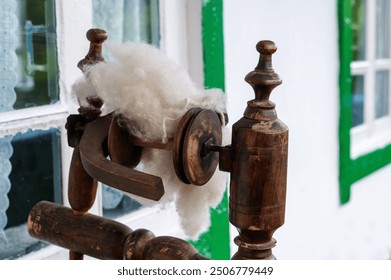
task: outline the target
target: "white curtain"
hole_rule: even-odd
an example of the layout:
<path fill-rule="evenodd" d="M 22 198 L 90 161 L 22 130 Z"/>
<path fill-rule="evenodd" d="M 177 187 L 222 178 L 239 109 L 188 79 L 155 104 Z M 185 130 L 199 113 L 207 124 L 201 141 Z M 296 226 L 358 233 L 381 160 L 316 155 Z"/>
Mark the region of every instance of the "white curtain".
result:
<path fill-rule="evenodd" d="M 18 25 L 18 21 L 16 13 L 17 4 L 15 0 L 0 0 L 0 66 L 0 112 L 3 112 L 12 110 L 16 99 L 15 87 L 17 82 L 17 76 L 16 72 L 17 58 L 15 51 L 17 46 L 17 38 L 16 34 Z M 0 138 L 0 249 L 6 245 L 7 241 L 4 229 L 7 224 L 7 218 L 6 211 L 9 206 L 8 193 L 10 189 L 11 185 L 9 178 L 9 174 L 11 173 L 12 166 L 10 161 L 13 151 L 11 143 L 12 137 L 6 137 Z"/>
<path fill-rule="evenodd" d="M 117 42 L 124 42 L 128 41 L 137 42 L 144 42 L 158 45 L 159 38 L 158 17 L 158 0 L 93 0 L 93 19 L 95 27 L 104 29 L 108 32 L 109 40 Z"/>

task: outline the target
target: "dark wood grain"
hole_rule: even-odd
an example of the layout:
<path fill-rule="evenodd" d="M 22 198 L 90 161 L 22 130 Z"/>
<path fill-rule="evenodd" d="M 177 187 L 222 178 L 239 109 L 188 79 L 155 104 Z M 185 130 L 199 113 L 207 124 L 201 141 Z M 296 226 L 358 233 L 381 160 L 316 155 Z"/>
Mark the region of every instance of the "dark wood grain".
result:
<path fill-rule="evenodd" d="M 273 259 L 272 249 L 275 245 L 275 241 L 272 237 L 274 232 L 283 225 L 285 216 L 287 164 L 288 140 L 288 127 L 277 118 L 274 103 L 268 100 L 273 88 L 279 85 L 282 81 L 274 71 L 271 64 L 271 56 L 277 49 L 274 43 L 270 41 L 260 41 L 257 46 L 260 56 L 259 62 L 256 68 L 246 76 L 246 81 L 253 87 L 255 94 L 255 99 L 249 101 L 243 118 L 234 124 L 232 130 L 232 164 L 230 185 L 229 212 L 230 222 L 238 228 L 239 235 L 234 242 L 240 247 L 232 259 Z"/>
<path fill-rule="evenodd" d="M 122 260 L 122 259 L 133 260 L 161 259 L 166 260 L 170 259 L 189 260 L 193 259 L 198 260 L 207 259 L 201 256 L 193 246 L 187 242 L 178 238 L 165 236 L 157 237 L 151 232 L 145 229 L 139 229 L 134 231 L 130 228 L 118 222 L 88 213 L 82 216 L 74 215 L 72 209 L 51 202 L 41 201 L 34 206 L 29 214 L 27 226 L 29 234 L 33 237 L 70 250 L 70 259 L 82 259 L 84 254 L 99 259 Z"/>
<path fill-rule="evenodd" d="M 111 121 L 111 116 L 103 116 L 88 125 L 83 135 L 80 145 L 80 152 L 83 165 L 88 174 L 101 182 L 120 190 L 153 200 L 159 200 L 164 193 L 164 188 L 162 180 L 160 177 L 141 172 L 125 166 L 118 164 L 107 159 L 104 154 L 102 149 L 102 145 L 105 141 L 108 135 L 108 131 Z"/>

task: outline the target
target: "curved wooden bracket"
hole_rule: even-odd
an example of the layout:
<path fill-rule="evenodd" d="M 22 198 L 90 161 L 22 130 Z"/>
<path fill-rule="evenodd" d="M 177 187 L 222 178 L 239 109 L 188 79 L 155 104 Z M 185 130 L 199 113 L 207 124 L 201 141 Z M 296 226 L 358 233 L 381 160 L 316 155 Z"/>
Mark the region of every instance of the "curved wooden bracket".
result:
<path fill-rule="evenodd" d="M 164 195 L 164 186 L 161 178 L 156 176 L 144 173 L 116 163 L 106 159 L 104 152 L 104 144 L 107 139 L 110 124 L 112 119 L 112 115 L 107 115 L 101 117 L 90 123 L 88 125 L 83 135 L 79 146 L 82 163 L 84 168 L 89 175 L 94 178 L 103 183 L 125 192 L 134 194 L 146 198 L 157 201 Z"/>

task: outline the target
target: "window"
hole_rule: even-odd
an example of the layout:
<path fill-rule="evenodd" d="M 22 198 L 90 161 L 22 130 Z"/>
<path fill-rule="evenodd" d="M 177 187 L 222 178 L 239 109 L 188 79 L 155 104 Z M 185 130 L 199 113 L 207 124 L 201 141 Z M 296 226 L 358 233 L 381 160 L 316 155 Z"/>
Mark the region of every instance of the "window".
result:
<path fill-rule="evenodd" d="M 391 132 L 390 128 L 391 122 L 391 90 L 390 86 L 391 76 L 390 37 L 391 33 L 390 22 L 391 5 L 389 0 L 351 0 L 345 1 L 339 0 L 340 49 L 340 60 L 341 64 L 340 73 L 340 180 L 341 202 L 348 202 L 351 184 L 383 166 L 391 162 Z"/>
<path fill-rule="evenodd" d="M 61 104 L 58 86 L 58 80 L 55 9 L 54 0 L 27 1 L 23 0 L 4 0 L 0 13 L 0 126 L 0 259 L 15 258 L 40 248 L 45 245 L 29 237 L 26 228 L 27 215 L 34 204 L 41 200 L 46 200 L 62 203 L 61 148 L 61 133 L 62 119 L 66 117 L 66 108 Z"/>

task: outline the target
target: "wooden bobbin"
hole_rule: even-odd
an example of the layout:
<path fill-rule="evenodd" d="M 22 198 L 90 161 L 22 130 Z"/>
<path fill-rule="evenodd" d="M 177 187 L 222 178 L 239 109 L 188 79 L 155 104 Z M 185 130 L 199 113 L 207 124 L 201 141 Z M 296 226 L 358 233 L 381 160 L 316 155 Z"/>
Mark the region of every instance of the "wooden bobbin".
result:
<path fill-rule="evenodd" d="M 115 115 L 112 119 L 109 129 L 108 138 L 108 150 L 111 161 L 127 167 L 134 168 L 138 165 L 141 159 L 142 147 L 134 145 L 128 132 L 128 131 L 121 127 L 119 124 L 121 116 Z"/>
<path fill-rule="evenodd" d="M 211 178 L 215 171 L 219 161 L 218 153 L 208 150 L 206 145 L 213 145 L 220 146 L 222 142 L 221 122 L 216 112 L 208 109 L 192 108 L 183 116 L 178 126 L 173 145 L 173 159 L 175 171 L 178 177 L 183 183 L 196 185 L 200 186 L 206 184 Z"/>

